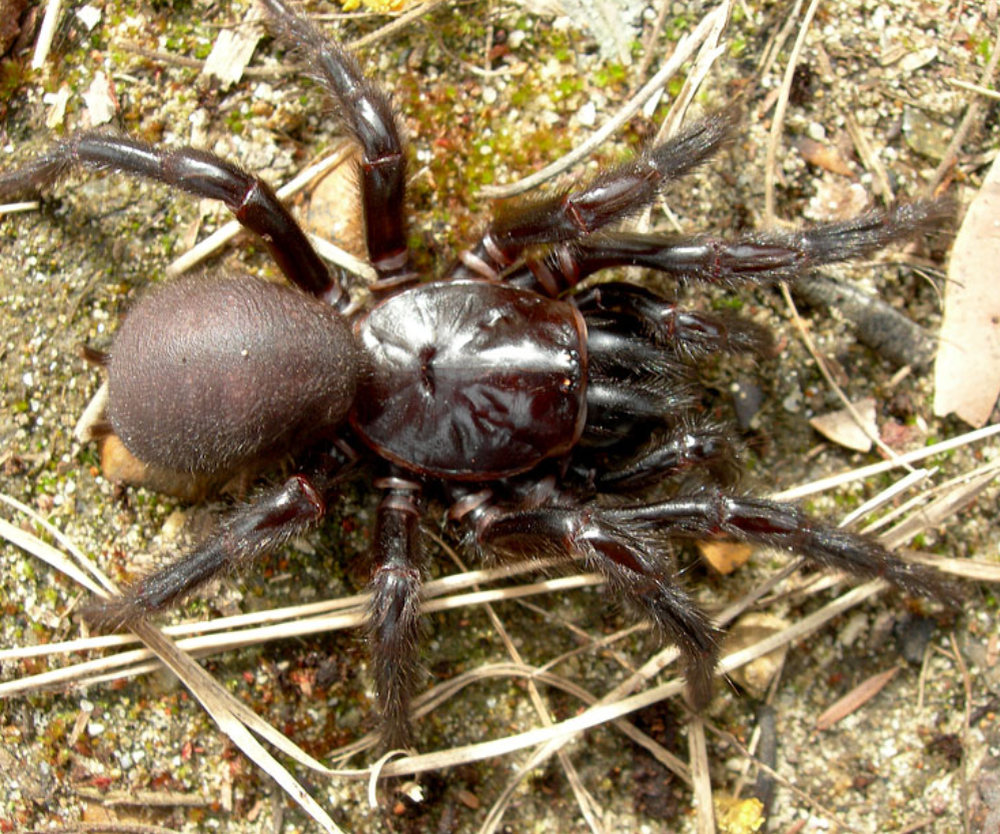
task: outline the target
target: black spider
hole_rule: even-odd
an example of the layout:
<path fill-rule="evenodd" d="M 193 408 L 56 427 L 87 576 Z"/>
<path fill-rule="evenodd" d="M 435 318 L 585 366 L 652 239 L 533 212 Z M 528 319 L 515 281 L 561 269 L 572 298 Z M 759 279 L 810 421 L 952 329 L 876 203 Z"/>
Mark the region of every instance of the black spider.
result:
<path fill-rule="evenodd" d="M 313 250 L 301 229 L 265 182 L 212 154 L 190 148 L 165 151 L 108 131 L 79 132 L 17 170 L 0 175 L 0 199 L 49 184 L 76 168 L 117 170 L 225 202 L 243 225 L 261 236 L 292 287 L 232 274 L 178 279 L 147 294 L 124 319 L 109 353 L 87 352 L 108 370 L 110 394 L 104 431 L 157 474 L 188 473 L 216 482 L 294 456 L 296 473 L 228 516 L 215 534 L 173 564 L 129 587 L 121 598 L 92 606 L 91 617 L 119 627 L 169 607 L 224 567 L 249 562 L 323 519 L 327 504 L 364 457 L 379 469 L 375 486 L 385 491 L 374 526 L 368 628 L 385 742 L 397 746 L 411 742 L 408 708 L 417 679 L 418 606 L 424 558 L 419 526 L 429 500 L 439 500 L 471 549 L 483 555 L 576 554 L 682 653 L 691 699 L 700 706 L 709 698 L 717 651 L 715 629 L 679 585 L 663 541 L 674 537 L 727 538 L 779 547 L 852 574 L 881 577 L 910 592 L 945 598 L 945 585 L 932 570 L 902 561 L 871 540 L 818 522 L 792 506 L 736 493 L 734 442 L 699 408 L 698 362 L 711 353 L 763 352 L 769 344 L 765 330 L 738 319 L 685 311 L 639 286 L 613 281 L 570 293 L 580 280 L 604 268 L 638 264 L 681 278 L 735 286 L 789 280 L 819 264 L 855 258 L 937 226 L 950 210 L 944 202 L 918 202 L 789 233 L 686 238 L 607 231 L 614 223 L 653 201 L 663 187 L 706 160 L 733 136 L 737 120 L 733 108 L 717 112 L 578 189 L 510 206 L 488 225 L 478 242 L 436 280 L 423 284 L 410 268 L 404 213 L 406 158 L 390 100 L 378 86 L 364 79 L 356 63 L 281 0 L 262 0 L 274 30 L 300 51 L 337 106 L 338 117 L 363 149 L 359 172 L 368 256 L 377 273 L 371 308 L 354 313 L 344 288 Z M 674 487 L 655 500 L 634 498 L 666 482 Z"/>

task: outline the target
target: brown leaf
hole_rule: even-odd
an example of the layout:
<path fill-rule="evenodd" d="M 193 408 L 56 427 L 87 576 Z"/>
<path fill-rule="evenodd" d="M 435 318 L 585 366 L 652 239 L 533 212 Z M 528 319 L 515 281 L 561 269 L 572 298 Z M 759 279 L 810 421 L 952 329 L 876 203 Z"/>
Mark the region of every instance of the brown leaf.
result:
<path fill-rule="evenodd" d="M 837 174 L 850 177 L 854 175 L 854 170 L 850 163 L 845 159 L 835 147 L 829 146 L 804 136 L 797 143 L 797 147 L 801 155 L 806 162 Z"/>
<path fill-rule="evenodd" d="M 722 574 L 729 574 L 746 563 L 753 551 L 752 546 L 740 543 L 720 541 L 698 541 L 697 546 L 703 558 L 716 570 Z"/>
<path fill-rule="evenodd" d="M 945 292 L 945 307 L 938 354 L 935 366 L 935 389 L 934 412 L 938 417 L 952 412 L 969 424 L 977 427 L 986 424 L 1000 394 L 1000 283 L 996 279 L 997 265 L 1000 261 L 1000 158 L 997 158 L 969 208 L 954 244 Z"/>
<path fill-rule="evenodd" d="M 851 714 L 877 695 L 891 680 L 900 671 L 898 666 L 881 673 L 877 674 L 865 680 L 850 692 L 837 701 L 817 718 L 816 727 L 820 731 L 828 729 L 844 718 Z"/>
<path fill-rule="evenodd" d="M 871 397 L 852 403 L 855 410 L 861 418 L 863 425 L 859 425 L 850 411 L 844 409 L 818 416 L 810 420 L 810 425 L 818 432 L 834 442 L 849 449 L 864 452 L 869 451 L 872 445 L 872 437 L 877 436 L 875 400 Z"/>
<path fill-rule="evenodd" d="M 754 645 L 778 633 L 788 627 L 788 622 L 772 614 L 761 612 L 751 612 L 739 618 L 731 627 L 724 640 L 723 657 Z M 771 651 L 730 672 L 731 679 L 756 698 L 764 698 L 774 678 L 783 667 L 788 650 L 787 643 Z"/>

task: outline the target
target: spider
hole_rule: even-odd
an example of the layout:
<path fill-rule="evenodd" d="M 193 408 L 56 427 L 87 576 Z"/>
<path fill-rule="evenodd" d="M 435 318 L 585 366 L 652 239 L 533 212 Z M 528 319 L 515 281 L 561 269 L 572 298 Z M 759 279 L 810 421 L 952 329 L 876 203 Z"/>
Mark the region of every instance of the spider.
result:
<path fill-rule="evenodd" d="M 376 273 L 369 307 L 356 310 L 341 279 L 318 257 L 298 224 L 265 182 L 229 162 L 191 147 L 163 150 L 111 131 L 81 131 L 0 178 L 0 199 L 49 185 L 75 169 L 110 169 L 222 201 L 265 244 L 290 285 L 271 284 L 240 273 L 177 279 L 145 294 L 123 320 L 109 352 L 86 348 L 86 358 L 106 368 L 110 394 L 101 433 L 106 444 L 120 443 L 155 475 L 186 474 L 216 483 L 292 460 L 292 473 L 225 517 L 216 532 L 173 563 L 126 588 L 120 597 L 90 606 L 90 619 L 119 628 L 169 608 L 224 568 L 249 564 L 321 521 L 344 481 L 368 463 L 383 494 L 374 526 L 367 628 L 384 743 L 395 748 L 413 743 L 409 706 L 418 681 L 419 592 L 426 559 L 420 524 L 431 504 L 442 505 L 467 548 L 483 559 L 528 557 L 539 552 L 578 557 L 605 576 L 613 593 L 680 649 L 691 703 L 702 707 L 710 697 L 718 649 L 716 629 L 681 586 L 666 543 L 674 538 L 723 538 L 778 547 L 857 576 L 880 577 L 908 592 L 946 600 L 950 590 L 933 570 L 901 560 L 870 539 L 832 527 L 791 506 L 737 491 L 737 444 L 730 431 L 707 417 L 699 403 L 698 365 L 713 354 L 765 354 L 771 347 L 766 329 L 738 318 L 684 310 L 639 285 L 615 281 L 579 288 L 582 280 L 609 267 L 642 266 L 674 277 L 734 287 L 788 281 L 816 265 L 857 258 L 936 227 L 951 211 L 943 201 L 922 201 L 787 233 L 684 237 L 614 231 L 617 222 L 652 202 L 662 189 L 705 161 L 732 139 L 739 123 L 735 108 L 722 109 L 579 187 L 503 208 L 468 251 L 429 282 L 411 268 L 405 217 L 406 154 L 390 99 L 347 54 L 282 0 L 261 0 L 273 30 L 300 53 L 336 106 L 337 117 L 362 150 L 358 172 L 368 258 Z"/>

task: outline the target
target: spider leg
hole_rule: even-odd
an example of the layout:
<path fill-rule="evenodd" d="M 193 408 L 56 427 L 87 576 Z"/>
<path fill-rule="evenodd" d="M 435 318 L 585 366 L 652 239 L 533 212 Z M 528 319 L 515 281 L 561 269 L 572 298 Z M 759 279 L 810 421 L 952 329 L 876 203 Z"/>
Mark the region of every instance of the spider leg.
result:
<path fill-rule="evenodd" d="M 281 485 L 269 490 L 222 521 L 220 529 L 178 560 L 130 586 L 119 596 L 89 605 L 84 613 L 88 620 L 104 627 L 120 628 L 149 615 L 167 609 L 224 569 L 241 567 L 271 552 L 290 538 L 316 523 L 325 515 L 326 503 L 322 485 L 303 475 L 294 475 Z"/>
<path fill-rule="evenodd" d="M 908 239 L 940 227 L 942 222 L 954 214 L 954 204 L 948 200 L 926 200 L 869 211 L 849 219 L 807 226 L 795 231 L 752 233 L 733 238 L 612 232 L 593 235 L 556 248 L 544 261 L 528 261 L 506 276 L 511 283 L 532 288 L 540 282 L 557 285 L 561 292 L 601 269 L 625 266 L 645 267 L 671 275 L 680 280 L 692 279 L 732 287 L 794 279 L 798 275 L 817 266 L 868 256 L 895 242 Z"/>
<path fill-rule="evenodd" d="M 589 322 L 595 320 L 594 312 L 623 314 L 631 317 L 639 324 L 638 331 L 644 334 L 660 349 L 669 348 L 674 354 L 689 359 L 697 359 L 714 352 L 748 353 L 760 356 L 768 355 L 772 349 L 772 338 L 767 328 L 735 315 L 712 314 L 685 310 L 638 285 L 619 282 L 612 282 L 595 285 L 573 296 L 573 300 Z"/>
<path fill-rule="evenodd" d="M 141 141 L 109 131 L 97 130 L 76 133 L 18 169 L 0 175 L 0 199 L 52 184 L 79 167 L 92 171 L 113 170 L 129 175 L 162 182 L 198 197 L 221 200 L 243 226 L 259 235 L 267 246 L 272 257 L 289 280 L 307 292 L 336 304 L 346 297 L 339 283 L 316 253 L 302 230 L 268 184 L 241 168 L 210 153 L 189 147 L 161 150 Z"/>
<path fill-rule="evenodd" d="M 498 214 L 476 245 L 462 256 L 451 277 L 479 277 L 496 278 L 519 259 L 526 247 L 580 239 L 611 223 L 633 214 L 650 203 L 667 183 L 681 177 L 706 160 L 731 138 L 738 121 L 738 109 L 728 108 L 713 113 L 661 145 L 650 148 L 628 162 L 601 172 L 589 183 L 581 188 L 539 199 L 516 202 Z M 555 293 L 556 289 L 542 284 L 541 291 Z"/>
<path fill-rule="evenodd" d="M 601 492 L 631 491 L 648 486 L 669 475 L 679 475 L 693 470 L 710 473 L 720 485 L 730 486 L 738 479 L 734 447 L 721 428 L 707 420 L 697 408 L 695 367 L 688 359 L 710 350 L 753 351 L 762 354 L 771 341 L 765 329 L 736 318 L 731 321 L 715 316 L 685 313 L 636 285 L 613 283 L 593 287 L 580 301 L 587 327 L 588 372 L 587 421 L 573 464 L 578 478 Z"/>
<path fill-rule="evenodd" d="M 263 5 L 269 16 L 273 30 L 301 52 L 306 63 L 336 103 L 338 116 L 363 150 L 360 168 L 363 214 L 369 259 L 380 276 L 374 289 L 389 289 L 416 277 L 409 268 L 409 254 L 404 213 L 406 174 L 406 159 L 398 125 L 391 101 L 378 85 L 366 79 L 354 58 L 328 40 L 310 20 L 296 13 L 282 0 L 263 0 Z"/>
<path fill-rule="evenodd" d="M 736 449 L 727 432 L 720 426 L 705 420 L 686 418 L 666 429 L 653 432 L 647 441 L 631 455 L 622 456 L 619 449 L 598 456 L 592 461 L 574 461 L 573 471 L 578 479 L 593 486 L 598 493 L 619 493 L 632 492 L 650 487 L 669 477 L 680 477 L 691 472 L 705 472 L 714 484 L 731 486 L 739 480 L 740 472 L 736 456 Z"/>
<path fill-rule="evenodd" d="M 585 448 L 635 448 L 653 431 L 675 425 L 693 413 L 697 407 L 695 370 L 679 354 L 658 344 L 651 324 L 638 315 L 625 311 L 587 311 L 584 316 L 587 327 L 588 381 L 586 392 L 587 419 L 579 444 Z"/>
<path fill-rule="evenodd" d="M 402 749 L 412 745 L 412 729 L 409 715 L 411 700 L 419 679 L 418 644 L 420 633 L 420 592 L 424 559 L 419 530 L 422 505 L 419 485 L 399 478 L 386 478 L 375 483 L 388 491 L 378 509 L 372 547 L 374 569 L 370 587 L 371 595 L 367 616 L 367 629 L 374 671 L 378 709 L 383 722 L 381 730 L 383 741 L 389 749 Z"/>
<path fill-rule="evenodd" d="M 690 359 L 697 359 L 711 353 L 751 353 L 760 356 L 767 356 L 773 347 L 770 333 L 767 328 L 738 316 L 685 310 L 636 284 L 616 282 L 597 284 L 573 296 L 573 301 L 589 321 L 593 318 L 593 311 L 624 314 L 635 317 L 641 325 L 640 329 L 661 349 L 670 348 L 675 354 Z"/>
<path fill-rule="evenodd" d="M 648 432 L 675 422 L 692 412 L 695 406 L 692 386 L 687 381 L 679 382 L 655 377 L 643 378 L 625 378 L 599 375 L 594 372 L 589 379 L 586 395 L 587 421 L 580 439 L 580 445 L 584 447 L 606 447 L 620 443 L 626 443 L 645 436 Z"/>
<path fill-rule="evenodd" d="M 87 619 L 105 627 L 120 628 L 139 619 L 168 608 L 225 568 L 242 568 L 252 561 L 271 552 L 288 540 L 321 520 L 325 516 L 327 503 L 341 482 L 350 476 L 359 458 L 356 452 L 342 440 L 337 440 L 314 459 L 307 472 L 293 475 L 232 512 L 221 521 L 218 530 L 181 558 L 128 587 L 118 596 L 88 604 L 85 611 Z"/>
<path fill-rule="evenodd" d="M 611 523 L 624 524 L 670 536 L 706 538 L 725 538 L 782 549 L 799 554 L 821 566 L 867 578 L 879 578 L 908 592 L 953 603 L 955 590 L 934 570 L 899 558 L 872 539 L 820 522 L 792 505 L 755 497 L 729 494 L 715 490 L 706 490 L 694 495 L 681 496 L 664 502 L 603 510 Z"/>
<path fill-rule="evenodd" d="M 679 648 L 683 659 L 692 703 L 703 706 L 710 696 L 712 673 L 717 655 L 713 625 L 676 583 L 670 560 L 661 553 L 663 538 L 724 538 L 786 549 L 821 565 L 863 577 L 882 579 L 909 592 L 953 603 L 956 591 L 933 570 L 901 560 L 873 540 L 818 522 L 791 505 L 711 490 L 656 503 L 618 507 L 582 506 L 503 507 L 484 501 L 457 514 L 465 525 L 472 543 L 486 550 L 522 556 L 545 550 L 580 555 L 588 566 L 605 574 L 611 586 Z"/>
<path fill-rule="evenodd" d="M 521 508 L 496 505 L 483 501 L 476 506 L 451 514 L 463 522 L 474 545 L 488 552 L 493 551 L 519 556 L 531 556 L 541 551 L 583 556 L 587 567 L 602 573 L 617 596 L 655 627 L 661 636 L 676 644 L 682 656 L 690 700 L 697 707 L 704 707 L 710 699 L 713 674 L 718 652 L 715 629 L 707 615 L 699 609 L 678 583 L 671 559 L 657 548 L 654 541 L 634 525 L 616 523 L 603 509 L 594 506 Z"/>

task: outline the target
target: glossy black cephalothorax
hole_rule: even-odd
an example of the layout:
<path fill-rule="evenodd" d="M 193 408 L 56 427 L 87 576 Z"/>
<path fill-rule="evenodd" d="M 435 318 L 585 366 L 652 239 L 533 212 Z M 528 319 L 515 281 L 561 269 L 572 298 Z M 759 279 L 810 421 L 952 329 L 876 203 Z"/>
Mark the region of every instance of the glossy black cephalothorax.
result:
<path fill-rule="evenodd" d="M 723 238 L 626 234 L 613 225 L 655 199 L 662 188 L 710 157 L 733 136 L 737 120 L 732 109 L 719 111 L 577 189 L 520 203 L 495 217 L 469 251 L 429 283 L 410 268 L 404 212 L 406 156 L 387 94 L 363 77 L 355 61 L 280 0 L 263 0 L 273 30 L 301 53 L 333 99 L 339 119 L 361 147 L 359 178 L 368 256 L 377 274 L 371 308 L 359 311 L 273 192 L 262 180 L 211 154 L 189 148 L 162 150 L 116 133 L 97 130 L 75 134 L 22 167 L 0 175 L 0 198 L 47 185 L 75 169 L 113 170 L 223 201 L 244 226 L 261 236 L 290 284 L 278 286 L 243 275 L 205 275 L 177 280 L 147 294 L 125 318 L 109 353 L 88 352 L 108 370 L 110 395 L 104 432 L 153 470 L 222 480 L 282 459 L 294 460 L 293 474 L 223 520 L 219 531 L 174 563 L 92 609 L 99 620 L 122 626 L 169 606 L 224 567 L 246 563 L 323 519 L 327 504 L 362 457 L 372 461 L 383 497 L 374 526 L 368 628 L 385 739 L 394 746 L 412 739 L 408 708 L 416 682 L 419 596 L 424 557 L 419 524 L 429 499 L 441 502 L 471 548 L 484 554 L 524 556 L 537 552 L 574 554 L 605 575 L 613 592 L 680 647 L 692 700 L 703 704 L 709 696 L 717 651 L 714 627 L 679 585 L 664 542 L 671 537 L 726 538 L 783 548 L 852 574 L 881 577 L 910 592 L 941 597 L 944 586 L 931 570 L 904 562 L 871 540 L 817 521 L 791 506 L 734 492 L 735 444 L 699 407 L 697 365 L 708 354 L 762 352 L 769 340 L 759 325 L 685 310 L 635 285 L 615 281 L 577 290 L 580 279 L 607 268 L 635 264 L 688 280 L 738 285 L 792 280 L 815 265 L 856 258 L 936 226 L 948 210 L 941 202 L 919 202 L 794 232 Z M 654 501 L 641 496 L 665 482 L 676 484 Z"/>

